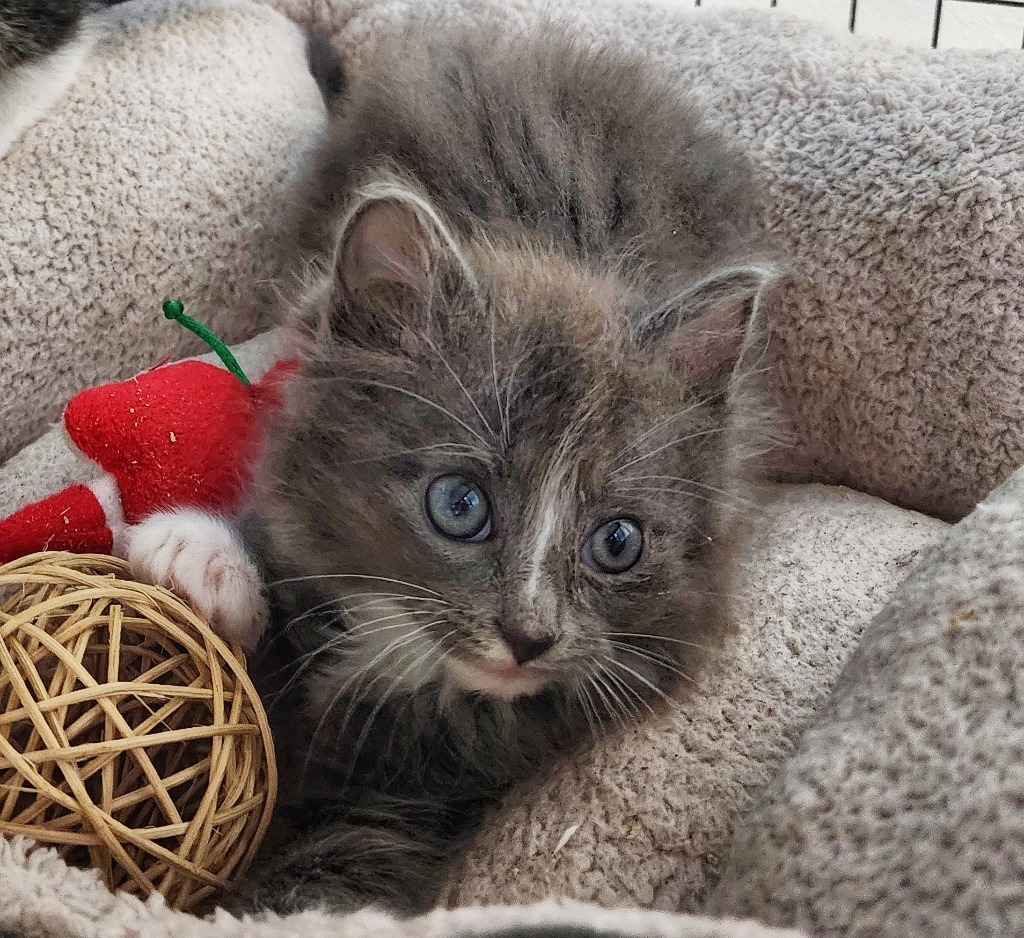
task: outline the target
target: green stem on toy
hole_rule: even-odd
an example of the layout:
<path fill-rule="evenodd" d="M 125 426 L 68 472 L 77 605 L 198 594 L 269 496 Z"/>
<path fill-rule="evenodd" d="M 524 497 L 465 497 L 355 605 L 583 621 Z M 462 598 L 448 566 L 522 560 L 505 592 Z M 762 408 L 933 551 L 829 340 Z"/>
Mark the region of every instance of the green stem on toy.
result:
<path fill-rule="evenodd" d="M 178 322 L 209 345 L 211 349 L 215 352 L 229 372 L 236 376 L 243 384 L 247 385 L 251 383 L 227 345 L 208 328 L 191 317 L 185 314 L 183 301 L 176 299 L 167 299 L 163 304 L 163 312 L 166 318 Z"/>

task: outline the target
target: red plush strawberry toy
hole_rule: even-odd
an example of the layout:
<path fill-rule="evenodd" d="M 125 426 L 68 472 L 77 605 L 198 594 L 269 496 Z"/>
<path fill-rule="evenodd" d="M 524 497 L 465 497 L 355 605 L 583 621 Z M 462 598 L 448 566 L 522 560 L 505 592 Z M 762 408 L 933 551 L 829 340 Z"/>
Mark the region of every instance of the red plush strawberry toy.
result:
<path fill-rule="evenodd" d="M 163 304 L 166 317 L 178 321 L 210 343 L 229 370 L 205 362 L 189 361 L 159 366 L 127 381 L 87 389 L 71 399 L 62 420 L 72 445 L 103 472 L 90 483 L 74 485 L 20 510 L 0 522 L 0 564 L 40 550 L 61 550 L 79 553 L 112 553 L 125 526 L 139 522 L 153 512 L 178 507 L 198 508 L 219 514 L 233 514 L 241 508 L 251 485 L 253 467 L 259 455 L 266 417 L 282 404 L 282 386 L 296 366 L 293 360 L 281 360 L 259 381 L 251 385 L 225 344 L 184 312 L 181 302 L 172 299 Z"/>

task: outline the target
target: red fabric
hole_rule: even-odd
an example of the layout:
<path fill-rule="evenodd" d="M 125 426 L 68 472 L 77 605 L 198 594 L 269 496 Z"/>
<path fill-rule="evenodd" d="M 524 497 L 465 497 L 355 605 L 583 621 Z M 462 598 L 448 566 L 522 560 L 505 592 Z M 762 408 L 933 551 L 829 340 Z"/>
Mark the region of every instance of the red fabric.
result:
<path fill-rule="evenodd" d="M 298 366 L 293 360 L 279 361 L 257 384 L 246 386 L 228 371 L 210 364 L 193 361 L 155 368 L 132 379 L 83 391 L 70 401 L 63 419 L 70 440 L 82 453 L 115 478 L 126 523 L 135 524 L 156 511 L 176 507 L 192 507 L 222 514 L 235 514 L 246 498 L 262 442 L 265 417 L 283 404 L 284 383 Z M 113 537 L 101 506 L 90 489 L 77 484 L 0 521 L 0 564 L 43 549 L 106 553 L 112 551 Z"/>
<path fill-rule="evenodd" d="M 190 361 L 151 370 L 128 381 L 89 389 L 76 396 L 65 411 L 64 422 L 70 438 L 84 454 L 116 478 L 126 521 L 132 525 L 157 510 L 183 506 L 200 508 L 230 515 L 240 507 L 251 481 L 251 473 L 261 443 L 263 408 L 280 404 L 280 384 L 294 366 L 280 362 L 258 385 L 246 386 L 224 369 L 202 362 Z"/>
<path fill-rule="evenodd" d="M 0 565 L 43 549 L 69 551 L 79 553 L 110 553 L 113 545 L 113 537 L 102 508 L 93 492 L 86 485 L 74 485 L 52 496 L 23 508 L 0 522 Z"/>

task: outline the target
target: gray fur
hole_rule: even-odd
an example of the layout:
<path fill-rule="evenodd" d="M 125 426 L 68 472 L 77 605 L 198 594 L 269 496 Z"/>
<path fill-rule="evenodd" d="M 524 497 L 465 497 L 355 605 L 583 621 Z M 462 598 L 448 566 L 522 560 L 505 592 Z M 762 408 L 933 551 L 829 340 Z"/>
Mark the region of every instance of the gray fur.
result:
<path fill-rule="evenodd" d="M 286 911 L 315 905 L 341 910 L 374 902 L 407 913 L 429 907 L 451 856 L 514 784 L 552 769 L 562 755 L 677 697 L 729 633 L 722 607 L 734 534 L 742 514 L 739 490 L 764 430 L 755 373 L 762 342 L 749 314 L 776 273 L 754 230 L 755 192 L 744 165 L 640 59 L 580 43 L 556 23 L 543 23 L 527 36 L 401 37 L 380 51 L 369 74 L 352 83 L 336 114 L 333 136 L 314 175 L 299 237 L 305 268 L 296 333 L 302 363 L 283 420 L 273 429 L 249 535 L 272 584 L 277 630 L 257 662 L 280 740 L 284 799 L 271 840 L 237 904 Z M 480 543 L 453 543 L 440 537 L 424 514 L 424 490 L 431 479 L 457 470 L 483 485 L 494 507 L 492 536 Z M 539 686 L 508 700 L 501 689 L 468 691 L 457 664 L 498 654 L 508 630 L 550 639 L 553 647 L 528 665 Z M 620 577 L 596 574 L 581 560 L 587 535 L 606 519 L 636 518 L 646 537 L 641 563 Z M 381 229 L 399 245 L 385 260 L 363 248 Z"/>

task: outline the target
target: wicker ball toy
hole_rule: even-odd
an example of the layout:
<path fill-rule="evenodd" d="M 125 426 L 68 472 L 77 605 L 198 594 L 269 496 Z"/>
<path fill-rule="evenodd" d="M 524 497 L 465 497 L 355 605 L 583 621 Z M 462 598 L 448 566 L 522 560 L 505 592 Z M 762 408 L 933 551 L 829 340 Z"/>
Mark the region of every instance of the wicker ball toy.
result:
<path fill-rule="evenodd" d="M 131 581 L 125 565 L 111 556 L 37 553 L 0 567 L 0 834 L 25 836 L 56 848 L 69 863 L 95 866 L 108 886 L 145 896 L 157 890 L 174 909 L 194 910 L 249 864 L 268 826 L 278 786 L 272 740 L 266 715 L 237 650 L 232 650 L 182 602 L 165 590 Z"/>

